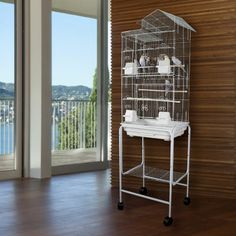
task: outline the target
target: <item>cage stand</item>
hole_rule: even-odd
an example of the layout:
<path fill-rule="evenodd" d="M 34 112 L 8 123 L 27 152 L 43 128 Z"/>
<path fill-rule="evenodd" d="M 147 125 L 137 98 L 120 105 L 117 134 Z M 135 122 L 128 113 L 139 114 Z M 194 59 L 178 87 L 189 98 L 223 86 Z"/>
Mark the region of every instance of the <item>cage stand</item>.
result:
<path fill-rule="evenodd" d="M 185 173 L 174 172 L 174 150 L 175 132 L 178 127 L 177 125 L 171 129 L 167 129 L 164 131 L 168 132 L 170 139 L 170 162 L 169 171 L 145 166 L 145 147 L 144 136 L 140 136 L 142 141 L 141 153 L 141 163 L 138 165 L 124 172 L 123 165 L 123 124 L 120 125 L 119 132 L 119 196 L 118 209 L 123 211 L 124 205 L 122 195 L 124 193 L 147 199 L 157 202 L 165 204 L 169 206 L 168 214 L 169 215 L 165 217 L 163 222 L 165 226 L 171 225 L 173 221 L 172 214 L 172 190 L 173 186 L 178 185 L 186 187 L 186 195 L 184 199 L 184 205 L 190 205 L 189 190 L 189 178 L 190 158 L 191 128 L 189 123 L 186 128 L 188 131 L 187 157 L 187 162 L 186 169 Z M 145 186 L 145 180 L 147 179 L 170 184 L 169 185 L 169 197 L 168 201 L 158 198 L 147 196 L 147 189 Z M 126 175 L 131 175 L 142 178 L 142 186 L 140 189 L 139 193 L 124 189 L 122 185 L 122 177 Z M 186 183 L 181 182 L 186 176 Z M 159 131 L 162 132 L 163 130 L 163 126 Z"/>

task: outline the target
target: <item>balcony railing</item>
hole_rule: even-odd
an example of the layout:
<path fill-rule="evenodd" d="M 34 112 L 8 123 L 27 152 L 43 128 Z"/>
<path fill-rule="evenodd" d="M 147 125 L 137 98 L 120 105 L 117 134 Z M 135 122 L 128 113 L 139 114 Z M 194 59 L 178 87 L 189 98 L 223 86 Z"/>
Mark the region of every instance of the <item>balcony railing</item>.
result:
<path fill-rule="evenodd" d="M 88 101 L 80 100 L 52 100 L 52 151 L 68 150 L 86 148 L 96 148 L 96 103 Z M 13 99 L 3 100 L 5 99 L 0 99 L 0 155 L 8 155 L 14 152 L 15 129 L 14 128 L 15 124 L 15 120 L 14 111 L 15 111 Z"/>
<path fill-rule="evenodd" d="M 1 99 L 0 102 L 0 155 L 8 155 L 13 153 L 14 151 L 14 104 L 14 100 L 12 99 L 7 99 L 9 100 L 3 99 Z"/>
<path fill-rule="evenodd" d="M 86 148 L 96 148 L 96 116 L 97 118 L 96 109 L 96 104 L 97 103 L 83 100 L 54 100 L 52 103 L 52 151 L 63 150 L 68 150 Z"/>

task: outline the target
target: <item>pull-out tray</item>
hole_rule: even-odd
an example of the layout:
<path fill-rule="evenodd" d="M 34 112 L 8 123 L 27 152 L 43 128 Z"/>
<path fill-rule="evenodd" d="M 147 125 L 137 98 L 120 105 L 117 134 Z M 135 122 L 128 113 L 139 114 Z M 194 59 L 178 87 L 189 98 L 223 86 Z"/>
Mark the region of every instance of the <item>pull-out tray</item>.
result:
<path fill-rule="evenodd" d="M 158 120 L 154 119 L 138 119 L 137 121 L 131 122 L 125 122 L 121 123 L 122 126 L 128 135 L 132 137 L 142 137 L 158 139 L 162 139 L 166 141 L 169 141 L 171 137 L 171 134 L 174 134 L 174 138 L 183 135 L 184 132 L 187 128 L 189 123 L 185 122 L 171 121 L 166 124 L 163 123 Z"/>

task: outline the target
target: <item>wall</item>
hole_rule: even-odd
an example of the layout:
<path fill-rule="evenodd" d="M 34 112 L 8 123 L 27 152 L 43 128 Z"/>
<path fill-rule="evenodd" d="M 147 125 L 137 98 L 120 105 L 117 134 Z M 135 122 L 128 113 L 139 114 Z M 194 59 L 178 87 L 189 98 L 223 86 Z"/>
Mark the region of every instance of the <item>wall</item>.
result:
<path fill-rule="evenodd" d="M 142 1 L 112 0 L 112 121 L 112 186 L 118 186 L 118 131 L 120 120 L 120 38 L 121 32 L 138 28 L 137 22 L 152 11 L 158 8 L 182 17 L 196 29 L 198 33 L 193 33 L 192 42 L 191 92 L 191 101 L 190 118 L 192 130 L 191 171 L 190 179 L 191 183 L 191 193 L 196 194 L 218 196 L 236 198 L 236 157 L 235 153 L 236 141 L 236 108 L 235 104 L 236 86 L 235 82 L 236 78 L 236 62 L 235 58 L 236 54 L 236 1 L 232 0 L 192 0 L 184 1 L 180 0 L 176 1 L 166 0 L 150 0 Z M 168 166 L 168 143 L 162 141 L 146 140 L 146 146 L 147 164 L 154 165 Z M 127 167 L 131 166 L 137 162 L 141 153 L 140 146 L 140 140 L 137 138 L 130 138 L 125 136 L 125 142 L 124 153 Z M 187 137 L 180 137 L 176 144 L 176 154 L 175 167 L 181 170 L 184 166 L 183 155 L 185 155 L 183 147 Z M 140 186 L 141 182 L 134 178 L 125 178 L 125 184 L 127 187 L 136 188 Z M 160 186 L 152 183 L 148 183 L 148 188 L 152 189 Z"/>
<path fill-rule="evenodd" d="M 29 68 L 30 78 L 29 84 L 30 82 L 30 123 L 28 127 L 30 134 L 29 146 L 30 160 L 30 177 L 35 178 L 46 178 L 51 177 L 51 1 L 38 0 L 36 1 L 28 1 L 30 13 L 29 11 L 29 37 L 27 40 L 31 44 L 26 46 L 30 52 L 27 59 L 30 60 Z"/>

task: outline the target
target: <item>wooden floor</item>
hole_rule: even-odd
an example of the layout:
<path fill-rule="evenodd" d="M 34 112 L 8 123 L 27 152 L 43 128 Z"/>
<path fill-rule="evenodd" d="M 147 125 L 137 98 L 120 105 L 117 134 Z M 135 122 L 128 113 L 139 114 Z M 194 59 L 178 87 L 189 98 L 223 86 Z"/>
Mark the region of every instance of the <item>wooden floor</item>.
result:
<path fill-rule="evenodd" d="M 122 212 L 116 209 L 118 194 L 117 189 L 111 189 L 109 182 L 109 171 L 102 171 L 100 172 L 85 173 L 70 175 L 58 176 L 48 180 L 24 180 L 6 181 L 0 182 L 0 236 L 7 236 L 74 236 L 144 236 L 149 235 L 156 236 L 160 235 L 183 236 L 207 235 L 208 236 L 225 236 L 236 235 L 236 204 L 235 200 L 214 199 L 199 197 L 191 197 L 192 202 L 190 206 L 184 206 L 182 203 L 183 196 L 174 196 L 174 202 L 173 213 L 174 221 L 172 226 L 166 227 L 162 225 L 163 218 L 167 213 L 167 206 L 157 203 L 127 195 L 124 196 L 125 208 Z"/>

